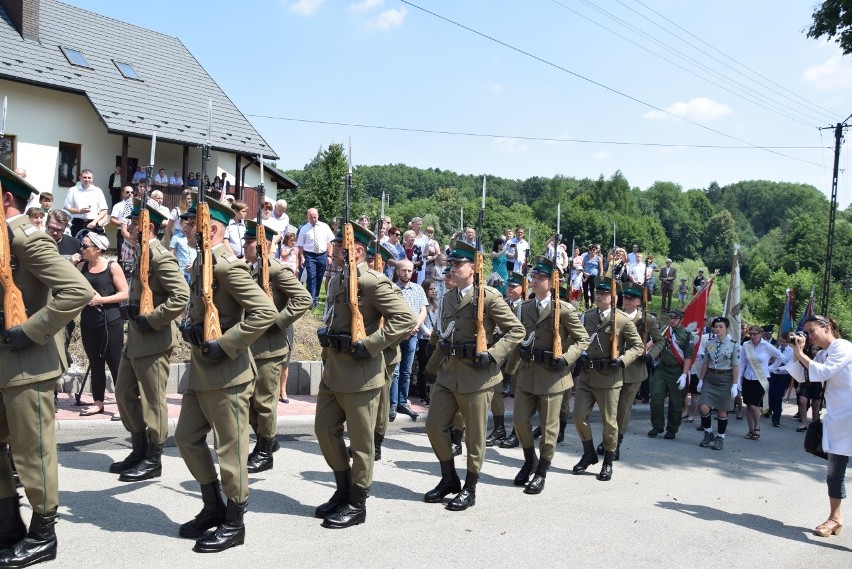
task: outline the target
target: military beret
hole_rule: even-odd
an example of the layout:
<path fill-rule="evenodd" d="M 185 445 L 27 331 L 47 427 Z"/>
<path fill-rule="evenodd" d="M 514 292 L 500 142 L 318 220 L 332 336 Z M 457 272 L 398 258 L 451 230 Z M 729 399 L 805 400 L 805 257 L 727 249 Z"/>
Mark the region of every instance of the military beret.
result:
<path fill-rule="evenodd" d="M 179 217 L 183 219 L 195 218 L 197 209 L 196 211 L 197 202 L 193 202 L 186 212 L 182 213 Z"/>
<path fill-rule="evenodd" d="M 391 259 L 396 257 L 396 251 L 387 243 L 379 243 L 379 251 L 383 261 L 387 262 Z M 371 244 L 367 250 L 367 257 L 374 257 L 375 253 L 374 244 Z"/>
<path fill-rule="evenodd" d="M 4 191 L 7 191 L 20 198 L 29 199 L 31 194 L 39 195 L 39 191 L 13 171 L 4 165 L 0 163 L 0 185 Z"/>
<path fill-rule="evenodd" d="M 257 237 L 257 222 L 254 220 L 245 220 L 246 228 L 244 236 L 244 239 L 255 240 Z M 272 241 L 275 236 L 279 233 L 273 229 L 269 227 L 264 225 L 266 238 L 268 241 Z"/>
<path fill-rule="evenodd" d="M 451 242 L 451 250 L 450 254 L 447 258 L 448 262 L 471 262 L 475 260 L 476 256 L 476 250 L 474 246 L 460 240 Z"/>

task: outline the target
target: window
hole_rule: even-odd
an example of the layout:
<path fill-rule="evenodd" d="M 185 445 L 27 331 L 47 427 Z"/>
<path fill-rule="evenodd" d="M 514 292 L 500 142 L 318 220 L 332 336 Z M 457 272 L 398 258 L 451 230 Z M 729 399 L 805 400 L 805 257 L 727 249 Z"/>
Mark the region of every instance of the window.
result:
<path fill-rule="evenodd" d="M 113 59 L 114 66 L 115 65 L 124 78 L 140 81 L 142 80 L 134 69 L 131 64 L 119 62 Z"/>
<path fill-rule="evenodd" d="M 59 142 L 59 152 L 58 185 L 61 187 L 69 187 L 75 185 L 78 180 L 80 171 L 81 149 L 81 145 L 77 144 L 63 142 Z"/>
<path fill-rule="evenodd" d="M 10 135 L 6 135 L 0 138 L 0 163 L 1 163 L 10 169 L 14 170 L 15 166 L 14 153 L 15 143 L 15 137 Z"/>
<path fill-rule="evenodd" d="M 92 69 L 82 52 L 67 47 L 59 46 L 68 61 L 73 65 L 86 68 Z"/>

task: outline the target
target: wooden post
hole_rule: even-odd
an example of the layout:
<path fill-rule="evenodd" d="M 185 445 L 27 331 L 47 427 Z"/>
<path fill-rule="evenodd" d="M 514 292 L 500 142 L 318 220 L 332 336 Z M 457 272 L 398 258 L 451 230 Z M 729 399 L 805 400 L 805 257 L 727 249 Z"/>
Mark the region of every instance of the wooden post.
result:
<path fill-rule="evenodd" d="M 129 143 L 129 139 L 126 135 L 122 137 L 121 162 L 121 177 L 122 175 L 121 185 L 122 189 L 129 184 L 132 178 L 132 174 L 128 173 L 128 161 Z"/>

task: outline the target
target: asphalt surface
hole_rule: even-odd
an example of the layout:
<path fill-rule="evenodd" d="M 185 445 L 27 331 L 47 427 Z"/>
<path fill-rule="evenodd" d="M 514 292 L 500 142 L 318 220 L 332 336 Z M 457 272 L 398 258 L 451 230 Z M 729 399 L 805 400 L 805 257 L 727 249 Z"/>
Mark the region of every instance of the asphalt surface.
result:
<path fill-rule="evenodd" d="M 128 453 L 129 441 L 119 422 L 103 420 L 61 420 L 58 431 L 61 497 L 58 558 L 50 567 L 348 567 L 693 567 L 848 567 L 852 561 L 852 529 L 831 538 L 816 538 L 810 531 L 827 517 L 825 462 L 807 455 L 801 448 L 803 434 L 795 432 L 792 406 L 787 405 L 780 430 L 763 420 L 761 440 L 745 440 L 746 422 L 731 420 L 723 452 L 698 447 L 702 435 L 686 422 L 675 440 L 649 439 L 649 406 L 638 404 L 611 482 L 597 482 L 598 464 L 579 477 L 569 473 L 581 453 L 581 445 L 571 424 L 565 442 L 558 446 L 543 494 L 528 496 L 511 482 L 523 462 L 521 449 L 488 448 L 475 506 L 464 512 L 449 512 L 440 504 L 424 504 L 421 496 L 438 482 L 439 467 L 426 438 L 422 420 L 414 422 L 401 415 L 391 424 L 381 460 L 375 467 L 365 524 L 344 530 L 325 530 L 313 516 L 315 507 L 329 498 L 334 488 L 333 477 L 318 449 L 311 414 L 289 414 L 279 417 L 280 451 L 276 453 L 274 470 L 251 476 L 246 544 L 219 554 L 193 554 L 192 541 L 177 538 L 177 526 L 193 517 L 201 507 L 199 490 L 170 439 L 167 444 L 162 478 L 140 483 L 122 483 L 106 471 L 110 463 Z M 600 440 L 600 424 L 595 416 L 595 444 Z M 463 480 L 464 455 L 455 461 Z"/>

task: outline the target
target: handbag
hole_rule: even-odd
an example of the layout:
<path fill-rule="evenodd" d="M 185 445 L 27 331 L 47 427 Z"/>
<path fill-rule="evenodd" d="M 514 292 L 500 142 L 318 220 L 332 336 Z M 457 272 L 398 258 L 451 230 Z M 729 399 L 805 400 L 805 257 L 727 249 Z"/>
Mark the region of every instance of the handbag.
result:
<path fill-rule="evenodd" d="M 823 424 L 821 420 L 809 422 L 804 440 L 804 450 L 808 453 L 820 458 L 827 460 L 828 456 L 823 450 L 822 444 L 823 430 Z"/>

